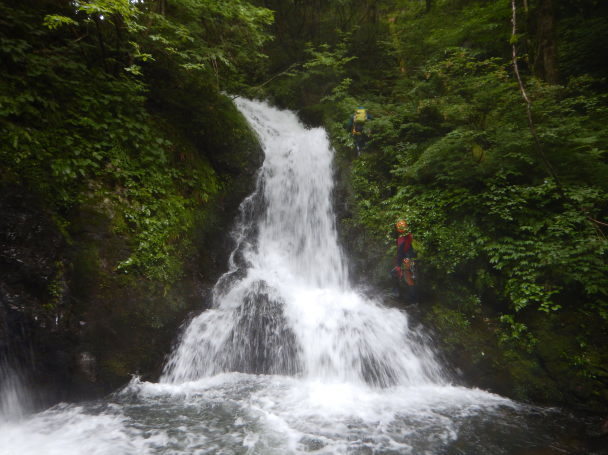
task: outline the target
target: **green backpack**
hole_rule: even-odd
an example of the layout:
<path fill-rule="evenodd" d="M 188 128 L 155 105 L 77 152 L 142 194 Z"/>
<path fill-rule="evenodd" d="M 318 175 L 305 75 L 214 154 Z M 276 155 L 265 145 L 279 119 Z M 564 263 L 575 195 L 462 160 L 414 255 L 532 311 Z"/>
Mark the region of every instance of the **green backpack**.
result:
<path fill-rule="evenodd" d="M 367 110 L 363 108 L 360 108 L 355 110 L 354 119 L 353 119 L 355 124 L 358 125 L 362 125 L 367 119 Z"/>

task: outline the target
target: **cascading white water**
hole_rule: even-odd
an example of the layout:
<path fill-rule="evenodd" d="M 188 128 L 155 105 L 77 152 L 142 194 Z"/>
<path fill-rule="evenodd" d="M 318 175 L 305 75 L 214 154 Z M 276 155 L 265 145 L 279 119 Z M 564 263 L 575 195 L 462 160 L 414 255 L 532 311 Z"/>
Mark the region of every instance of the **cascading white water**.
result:
<path fill-rule="evenodd" d="M 24 388 L 22 379 L 17 371 L 6 364 L 0 363 L 0 421 L 5 420 L 12 420 L 21 418 L 28 411 L 31 406 L 30 398 Z"/>
<path fill-rule="evenodd" d="M 214 308 L 201 314 L 190 324 L 167 365 L 162 381 L 178 383 L 228 371 L 298 375 L 341 381 L 364 382 L 380 386 L 441 383 L 441 370 L 428 348 L 421 343 L 417 334 L 409 327 L 406 315 L 394 309 L 389 309 L 353 291 L 349 283 L 343 256 L 338 245 L 331 199 L 333 184 L 332 166 L 333 152 L 324 129 L 306 129 L 293 113 L 276 109 L 262 103 L 240 99 L 237 104 L 259 136 L 265 152 L 265 160 L 258 179 L 256 192 L 244 202 L 235 236 L 237 246 L 232 258 L 230 271 L 219 281 L 214 293 Z"/>

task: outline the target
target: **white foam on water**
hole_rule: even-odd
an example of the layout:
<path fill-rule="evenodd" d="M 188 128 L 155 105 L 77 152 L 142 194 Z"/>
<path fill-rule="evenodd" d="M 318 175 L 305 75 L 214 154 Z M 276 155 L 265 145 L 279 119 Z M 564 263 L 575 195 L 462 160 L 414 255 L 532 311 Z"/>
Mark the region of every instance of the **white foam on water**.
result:
<path fill-rule="evenodd" d="M 361 384 L 279 376 L 250 375 L 239 373 L 226 373 L 180 384 L 133 382 L 123 393 L 136 395 L 140 398 L 157 404 L 163 401 L 179 406 L 187 405 L 202 408 L 234 403 L 234 425 L 248 428 L 235 437 L 256 453 L 286 453 L 294 454 L 315 452 L 315 447 L 324 449 L 319 453 L 336 454 L 350 453 L 358 448 L 388 453 L 392 450 L 405 453 L 425 445 L 430 450 L 439 450 L 456 439 L 460 428 L 468 418 L 483 415 L 494 416 L 495 412 L 506 409 L 519 409 L 519 405 L 507 399 L 481 390 L 445 385 L 401 386 L 382 388 Z"/>
<path fill-rule="evenodd" d="M 31 454 L 60 455 L 134 454 L 139 453 L 148 453 L 151 447 L 165 445 L 166 436 L 160 431 L 150 437 L 146 437 L 135 429 L 125 425 L 126 418 L 119 413 L 108 411 L 95 415 L 85 412 L 81 406 L 58 405 L 46 411 L 34 415 L 17 422 L 6 422 L 0 425 L 0 454 L 27 455 Z"/>

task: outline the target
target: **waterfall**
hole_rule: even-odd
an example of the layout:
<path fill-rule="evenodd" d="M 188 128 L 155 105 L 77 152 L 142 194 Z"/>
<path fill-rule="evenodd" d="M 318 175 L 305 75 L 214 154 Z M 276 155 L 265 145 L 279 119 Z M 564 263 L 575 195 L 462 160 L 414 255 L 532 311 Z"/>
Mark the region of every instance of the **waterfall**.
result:
<path fill-rule="evenodd" d="M 31 400 L 25 389 L 22 378 L 18 371 L 7 364 L 0 362 L 0 421 L 4 421 L 18 419 L 24 416 L 31 406 Z"/>
<path fill-rule="evenodd" d="M 294 375 L 331 381 L 343 381 L 381 386 L 443 383 L 443 376 L 440 367 L 418 333 L 409 326 L 407 316 L 398 310 L 385 308 L 380 303 L 357 293 L 349 282 L 345 259 L 339 247 L 332 204 L 333 176 L 332 169 L 333 151 L 323 128 L 305 128 L 293 113 L 279 110 L 261 102 L 238 99 L 237 105 L 259 137 L 265 153 L 265 161 L 259 174 L 255 192 L 243 202 L 238 223 L 233 233 L 236 247 L 230 258 L 230 269 L 216 284 L 213 294 L 213 308 L 196 317 L 187 328 L 165 368 L 161 382 L 182 383 L 225 372 Z"/>

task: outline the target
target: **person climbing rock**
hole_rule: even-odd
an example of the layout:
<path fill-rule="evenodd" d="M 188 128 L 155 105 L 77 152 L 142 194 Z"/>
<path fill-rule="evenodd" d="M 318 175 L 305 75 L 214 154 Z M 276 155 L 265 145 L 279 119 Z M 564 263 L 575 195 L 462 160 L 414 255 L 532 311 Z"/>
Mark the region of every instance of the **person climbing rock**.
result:
<path fill-rule="evenodd" d="M 396 244 L 397 248 L 396 263 L 394 268 L 392 269 L 391 274 L 395 280 L 396 291 L 401 298 L 405 297 L 412 303 L 416 302 L 415 283 L 415 258 L 416 254 L 412 244 L 413 240 L 413 236 L 410 231 L 406 220 L 400 219 L 395 224 Z"/>
<path fill-rule="evenodd" d="M 373 119 L 371 115 L 370 115 L 365 107 L 359 106 L 354 112 L 347 125 L 348 130 L 351 132 L 355 145 L 357 151 L 359 154 L 365 144 L 367 137 L 364 132 L 364 126 L 367 120 Z"/>

